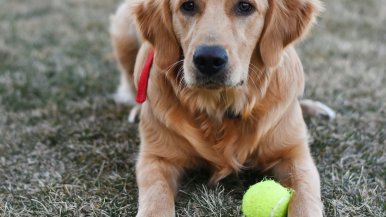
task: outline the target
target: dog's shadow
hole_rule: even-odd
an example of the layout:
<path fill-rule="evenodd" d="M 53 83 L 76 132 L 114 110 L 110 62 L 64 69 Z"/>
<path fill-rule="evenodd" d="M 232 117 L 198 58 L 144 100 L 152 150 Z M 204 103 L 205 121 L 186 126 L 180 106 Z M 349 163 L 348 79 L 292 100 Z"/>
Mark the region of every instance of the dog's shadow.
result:
<path fill-rule="evenodd" d="M 198 213 L 203 216 L 241 216 L 241 204 L 242 198 L 246 190 L 252 185 L 266 178 L 270 178 L 272 177 L 263 176 L 262 173 L 256 170 L 246 170 L 239 173 L 230 175 L 216 184 L 208 184 L 211 177 L 211 172 L 204 168 L 202 169 L 190 170 L 185 173 L 182 179 L 182 184 L 176 198 L 177 214 L 179 216 L 190 216 L 189 213 Z"/>

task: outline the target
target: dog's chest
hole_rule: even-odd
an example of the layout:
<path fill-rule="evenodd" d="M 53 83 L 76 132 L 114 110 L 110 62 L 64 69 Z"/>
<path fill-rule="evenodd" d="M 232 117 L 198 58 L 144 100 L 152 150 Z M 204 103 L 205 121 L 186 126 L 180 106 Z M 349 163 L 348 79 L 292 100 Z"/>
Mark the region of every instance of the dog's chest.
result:
<path fill-rule="evenodd" d="M 212 149 L 213 153 L 219 158 L 223 165 L 230 165 L 234 169 L 238 170 L 247 160 L 249 154 L 252 153 L 257 146 L 259 138 L 256 125 L 251 120 L 243 120 L 240 115 L 238 115 L 231 113 L 226 113 L 223 120 L 216 120 L 208 118 L 197 118 L 198 122 L 198 125 L 204 140 L 207 141 L 207 148 Z"/>

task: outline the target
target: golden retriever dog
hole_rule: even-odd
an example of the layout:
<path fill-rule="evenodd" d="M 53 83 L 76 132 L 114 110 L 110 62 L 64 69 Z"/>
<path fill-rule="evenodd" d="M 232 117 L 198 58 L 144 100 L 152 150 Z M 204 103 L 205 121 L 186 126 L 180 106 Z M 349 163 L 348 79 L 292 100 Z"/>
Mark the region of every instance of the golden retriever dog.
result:
<path fill-rule="evenodd" d="M 304 75 L 301 63 L 293 46 L 294 42 L 303 37 L 314 22 L 321 7 L 319 0 L 128 0 L 120 6 L 111 20 L 111 35 L 114 49 L 122 74 L 121 83 L 117 96 L 117 100 L 130 102 L 136 88 L 149 53 L 154 51 L 154 60 L 148 80 L 147 99 L 140 107 L 140 135 L 141 143 L 136 169 L 137 182 L 139 190 L 139 205 L 137 217 L 164 217 L 175 216 L 175 198 L 181 176 L 188 169 L 203 167 L 210 169 L 212 175 L 210 182 L 215 183 L 229 175 L 247 169 L 256 169 L 274 176 L 281 184 L 296 190 L 289 204 L 288 217 L 322 217 L 322 208 L 319 175 L 310 153 L 307 140 L 307 131 L 302 112 L 306 114 L 333 116 L 333 112 L 321 103 L 310 101 L 298 101 L 304 90 Z"/>

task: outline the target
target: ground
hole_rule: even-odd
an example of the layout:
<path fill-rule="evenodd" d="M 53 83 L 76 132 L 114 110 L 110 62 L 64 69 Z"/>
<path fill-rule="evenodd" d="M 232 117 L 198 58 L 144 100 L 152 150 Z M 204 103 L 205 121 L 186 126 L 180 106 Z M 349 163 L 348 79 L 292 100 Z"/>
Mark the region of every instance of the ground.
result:
<path fill-rule="evenodd" d="M 114 104 L 112 99 L 119 77 L 115 63 L 111 59 L 111 49 L 108 33 L 109 14 L 113 12 L 119 1 L 91 0 L 0 0 L 0 210 L 0 216 L 135 216 L 137 205 L 137 192 L 134 169 L 135 157 L 138 147 L 137 125 L 127 123 L 128 108 Z M 386 130 L 386 0 L 325 0 L 325 9 L 312 33 L 297 47 L 304 65 L 307 78 L 305 97 L 325 102 L 337 111 L 337 118 L 331 122 L 319 119 L 306 119 L 312 137 L 311 150 L 321 175 L 323 201 L 325 208 L 325 216 L 386 216 Z M 177 212 L 179 216 L 241 216 L 240 209 L 241 197 L 248 184 L 258 181 L 256 177 L 250 174 L 227 178 L 215 188 L 206 188 L 206 176 L 195 171 L 187 175 L 177 199 Z"/>

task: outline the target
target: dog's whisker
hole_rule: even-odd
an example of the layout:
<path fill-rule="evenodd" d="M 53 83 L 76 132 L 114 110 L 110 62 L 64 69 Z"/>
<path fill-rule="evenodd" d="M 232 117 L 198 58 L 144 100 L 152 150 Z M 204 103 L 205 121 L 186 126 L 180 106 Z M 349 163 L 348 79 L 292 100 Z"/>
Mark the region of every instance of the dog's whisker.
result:
<path fill-rule="evenodd" d="M 265 87 L 265 82 L 268 80 L 270 80 L 270 73 L 266 71 L 268 70 L 263 70 L 259 69 L 256 65 L 250 64 L 249 70 L 255 75 L 257 80 L 261 83 L 257 88 L 259 91 L 261 95 L 263 95 Z M 256 82 L 252 79 L 252 80 L 254 83 Z"/>
<path fill-rule="evenodd" d="M 253 86 L 260 92 L 261 96 L 263 92 L 262 91 L 261 87 L 258 85 L 257 85 L 255 80 L 253 76 L 251 76 L 250 81 L 251 79 Z M 256 78 L 260 80 L 258 81 L 262 81 L 260 79 L 259 73 L 253 69 L 254 68 L 249 67 L 251 73 L 252 72 L 254 75 L 255 73 Z"/>
<path fill-rule="evenodd" d="M 166 74 L 167 74 L 172 70 L 173 70 L 174 67 L 181 63 L 183 63 L 184 60 L 182 60 L 184 59 L 180 60 L 170 65 L 164 72 Z"/>
<path fill-rule="evenodd" d="M 174 67 L 178 64 L 183 62 L 185 60 L 182 59 L 172 64 L 168 67 L 167 68 L 165 71 L 165 73 L 167 73 Z"/>
<path fill-rule="evenodd" d="M 178 69 L 177 78 L 178 83 L 177 87 L 176 94 L 179 95 L 183 88 L 184 82 L 183 73 L 182 75 L 183 70 L 183 67 L 180 67 L 179 71 Z"/>
<path fill-rule="evenodd" d="M 256 70 L 260 72 L 262 71 L 257 67 L 257 66 L 252 63 L 251 62 L 249 66 L 254 68 Z"/>
<path fill-rule="evenodd" d="M 178 82 L 177 88 L 176 93 L 177 91 L 177 96 L 179 91 L 181 81 L 183 80 L 182 74 L 183 68 L 183 64 L 181 64 L 181 65 L 177 72 L 177 76 L 176 78 Z M 166 74 L 167 74 L 172 70 L 173 70 L 175 66 L 179 65 L 179 64 L 184 62 L 184 59 L 180 59 L 182 60 L 179 60 L 169 66 L 164 72 Z M 182 76 L 181 77 L 181 78 L 178 77 Z M 166 83 L 166 78 L 165 81 Z M 182 87 L 181 88 L 182 90 Z"/>

